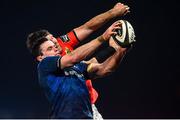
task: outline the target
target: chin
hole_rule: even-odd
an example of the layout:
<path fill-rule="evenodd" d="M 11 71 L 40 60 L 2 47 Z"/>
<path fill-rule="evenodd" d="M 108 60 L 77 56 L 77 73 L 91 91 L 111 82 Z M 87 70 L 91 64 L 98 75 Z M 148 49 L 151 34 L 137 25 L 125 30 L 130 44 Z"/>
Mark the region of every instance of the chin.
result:
<path fill-rule="evenodd" d="M 53 55 L 56 56 L 60 56 L 60 54 L 55 54 L 57 55 Z"/>

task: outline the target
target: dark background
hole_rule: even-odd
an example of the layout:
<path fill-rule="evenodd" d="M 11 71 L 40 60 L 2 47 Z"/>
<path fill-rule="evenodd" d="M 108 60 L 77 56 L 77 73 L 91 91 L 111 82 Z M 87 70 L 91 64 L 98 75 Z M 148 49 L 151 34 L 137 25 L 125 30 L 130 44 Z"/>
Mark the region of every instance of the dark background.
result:
<path fill-rule="evenodd" d="M 129 5 L 131 12 L 127 15 L 117 19 L 126 19 L 132 24 L 135 30 L 137 42 L 132 50 L 128 53 L 115 73 L 105 78 L 94 81 L 93 83 L 100 95 L 100 96 L 97 102 L 97 107 L 104 118 L 180 118 L 180 81 L 179 51 L 180 47 L 178 26 L 179 22 L 178 15 L 179 17 L 177 0 L 166 1 L 162 0 L 125 0 L 119 2 L 122 2 Z M 0 34 L 1 49 L 0 93 L 0 118 L 47 118 L 49 110 L 49 106 L 45 97 L 38 85 L 36 70 L 36 65 L 30 55 L 25 45 L 26 38 L 29 33 L 42 28 L 47 29 L 56 36 L 59 34 L 61 35 L 66 33 L 74 28 L 79 26 L 91 18 L 113 7 L 119 0 L 105 0 L 101 1 L 95 0 L 53 0 L 49 1 L 43 0 L 26 0 L 22 1 L 14 0 L 2 0 L 0 6 Z M 101 34 L 114 20 L 112 20 L 98 31 L 90 36 L 87 41 Z"/>

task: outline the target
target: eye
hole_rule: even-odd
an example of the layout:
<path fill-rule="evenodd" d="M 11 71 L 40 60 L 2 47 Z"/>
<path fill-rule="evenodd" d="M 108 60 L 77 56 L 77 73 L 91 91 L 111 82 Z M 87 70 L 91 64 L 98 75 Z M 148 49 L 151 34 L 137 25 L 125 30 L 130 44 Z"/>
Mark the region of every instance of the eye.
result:
<path fill-rule="evenodd" d="M 48 46 L 47 51 L 51 51 L 53 47 L 49 47 Z"/>

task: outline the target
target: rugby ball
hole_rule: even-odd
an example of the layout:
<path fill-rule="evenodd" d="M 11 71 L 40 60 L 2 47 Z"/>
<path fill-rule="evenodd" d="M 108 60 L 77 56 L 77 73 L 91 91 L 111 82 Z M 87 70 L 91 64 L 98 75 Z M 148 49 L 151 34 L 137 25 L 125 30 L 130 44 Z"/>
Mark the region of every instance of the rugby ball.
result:
<path fill-rule="evenodd" d="M 120 29 L 116 29 L 117 34 L 112 36 L 116 43 L 120 45 L 120 46 L 124 48 L 131 47 L 131 46 L 135 41 L 135 34 L 134 30 L 132 26 L 128 21 L 124 20 L 119 20 L 120 23 L 121 21 L 121 27 Z"/>

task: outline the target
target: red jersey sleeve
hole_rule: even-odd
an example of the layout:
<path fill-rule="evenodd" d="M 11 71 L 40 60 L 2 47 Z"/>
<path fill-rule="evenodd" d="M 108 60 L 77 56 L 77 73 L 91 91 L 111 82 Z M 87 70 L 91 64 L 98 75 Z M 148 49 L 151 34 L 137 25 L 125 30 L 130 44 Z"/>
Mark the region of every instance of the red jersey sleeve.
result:
<path fill-rule="evenodd" d="M 63 35 L 57 38 L 57 40 L 62 49 L 61 54 L 62 55 L 64 55 L 72 51 L 79 43 L 79 41 L 77 37 L 75 32 L 73 31 L 71 31 L 65 35 Z"/>
<path fill-rule="evenodd" d="M 73 49 L 78 45 L 79 41 L 79 39 L 77 37 L 75 32 L 73 31 L 71 31 L 65 35 L 60 36 L 59 39 L 65 44 L 72 47 Z"/>

